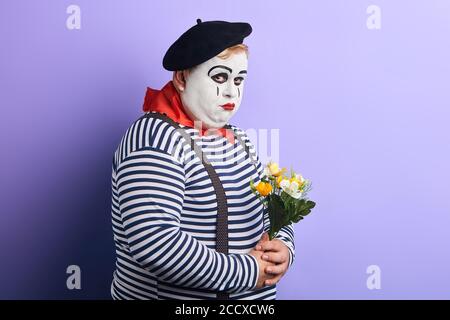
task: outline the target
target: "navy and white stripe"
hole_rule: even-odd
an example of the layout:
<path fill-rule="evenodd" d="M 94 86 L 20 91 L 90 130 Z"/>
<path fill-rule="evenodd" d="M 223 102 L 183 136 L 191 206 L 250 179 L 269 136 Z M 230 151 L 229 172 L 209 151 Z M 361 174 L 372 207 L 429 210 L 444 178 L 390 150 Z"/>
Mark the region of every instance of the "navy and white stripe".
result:
<path fill-rule="evenodd" d="M 197 129 L 183 126 L 200 147 L 218 174 L 226 193 L 229 215 L 229 255 L 215 252 L 215 243 L 217 207 L 213 186 L 201 161 L 184 141 L 180 133 L 168 123 L 160 119 L 142 117 L 133 123 L 123 137 L 114 155 L 112 170 L 112 221 L 117 260 L 111 290 L 113 299 L 214 299 L 219 291 L 230 292 L 230 299 L 276 299 L 276 286 L 270 286 L 255 290 L 259 270 L 256 259 L 248 253 L 256 244 L 264 231 L 268 231 L 268 217 L 262 205 L 249 188 L 250 178 L 257 183 L 260 179 L 263 169 L 254 147 L 243 130 L 231 126 L 250 148 L 250 154 L 256 161 L 256 166 L 251 163 L 247 154 L 236 138 L 234 146 L 223 136 L 200 136 Z M 282 229 L 277 237 L 289 247 L 291 265 L 295 256 L 294 235 L 292 225 Z"/>

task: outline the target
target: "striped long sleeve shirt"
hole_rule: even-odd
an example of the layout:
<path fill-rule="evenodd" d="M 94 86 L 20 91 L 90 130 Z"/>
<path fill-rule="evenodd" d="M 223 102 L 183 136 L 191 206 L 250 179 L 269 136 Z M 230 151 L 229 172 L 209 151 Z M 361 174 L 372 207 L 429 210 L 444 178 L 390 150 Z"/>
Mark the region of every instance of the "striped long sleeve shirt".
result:
<path fill-rule="evenodd" d="M 200 136 L 198 129 L 181 125 L 202 150 L 209 163 L 214 167 L 224 187 L 228 208 L 229 253 L 225 254 L 215 251 L 217 206 L 213 186 L 203 165 L 189 145 L 183 143 L 184 137 L 166 121 L 149 117 L 141 117 L 130 126 L 121 140 L 113 157 L 111 186 L 112 190 L 112 223 L 116 255 L 116 266 L 111 287 L 112 299 L 215 299 L 219 291 L 229 292 L 231 299 L 276 299 L 276 285 L 255 289 L 260 270 L 256 258 L 248 254 L 269 227 L 268 214 L 260 201 L 250 190 L 249 182 L 252 178 L 255 183 L 261 180 L 263 168 L 253 145 L 243 130 L 231 125 L 236 134 L 241 136 L 250 149 L 250 156 L 246 153 L 237 139 L 233 145 L 224 137 L 216 135 Z M 277 237 L 287 245 L 290 257 L 289 266 L 293 263 L 295 255 L 294 233 L 292 224 L 280 230 Z M 256 161 L 256 166 L 250 161 L 249 156 Z"/>

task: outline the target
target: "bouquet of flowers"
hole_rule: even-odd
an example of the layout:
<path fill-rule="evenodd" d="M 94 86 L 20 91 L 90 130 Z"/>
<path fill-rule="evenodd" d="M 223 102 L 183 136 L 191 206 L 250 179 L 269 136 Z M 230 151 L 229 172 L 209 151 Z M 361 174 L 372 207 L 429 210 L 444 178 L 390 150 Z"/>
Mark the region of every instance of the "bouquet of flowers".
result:
<path fill-rule="evenodd" d="M 260 182 L 255 186 L 253 180 L 250 181 L 250 187 L 252 191 L 259 198 L 266 209 L 268 209 L 270 223 L 269 238 L 271 240 L 275 237 L 282 227 L 286 226 L 293 222 L 297 223 L 310 213 L 311 209 L 315 207 L 315 202 L 311 201 L 307 198 L 307 194 L 312 188 L 311 181 L 303 178 L 302 175 L 294 173 L 292 169 L 289 176 L 285 176 L 286 168 L 280 169 L 278 164 L 271 161 L 264 168 L 264 173 Z"/>

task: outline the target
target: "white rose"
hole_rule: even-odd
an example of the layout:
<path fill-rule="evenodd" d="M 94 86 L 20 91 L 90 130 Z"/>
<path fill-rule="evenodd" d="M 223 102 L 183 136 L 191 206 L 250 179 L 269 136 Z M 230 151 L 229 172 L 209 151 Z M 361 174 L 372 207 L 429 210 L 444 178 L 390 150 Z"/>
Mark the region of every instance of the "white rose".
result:
<path fill-rule="evenodd" d="M 298 191 L 299 185 L 296 181 L 290 182 L 289 180 L 285 179 L 280 182 L 280 186 L 284 192 L 285 192 L 291 196 L 296 199 L 298 199 L 302 196 L 302 192 Z"/>
<path fill-rule="evenodd" d="M 286 179 L 283 179 L 279 184 L 283 191 L 285 191 L 289 188 L 290 184 L 290 181 Z"/>
<path fill-rule="evenodd" d="M 300 175 L 302 174 L 296 174 L 296 178 L 302 183 L 304 182 L 304 178 Z"/>

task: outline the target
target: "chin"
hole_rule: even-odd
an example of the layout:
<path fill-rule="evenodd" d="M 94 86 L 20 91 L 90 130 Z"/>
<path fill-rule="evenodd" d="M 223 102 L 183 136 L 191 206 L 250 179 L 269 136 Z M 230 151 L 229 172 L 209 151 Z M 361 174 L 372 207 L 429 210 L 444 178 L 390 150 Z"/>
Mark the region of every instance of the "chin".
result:
<path fill-rule="evenodd" d="M 226 123 L 227 125 L 227 121 L 219 121 L 221 122 L 217 121 L 219 122 L 207 123 L 205 123 L 205 126 L 209 129 L 214 129 L 223 127 Z"/>
<path fill-rule="evenodd" d="M 208 120 L 209 121 L 205 121 L 205 124 L 207 128 L 219 128 L 223 127 L 227 123 L 230 118 L 230 116 L 228 115 L 224 116 L 223 114 L 218 114 L 220 115 L 214 114 L 216 115 L 212 115 Z"/>

